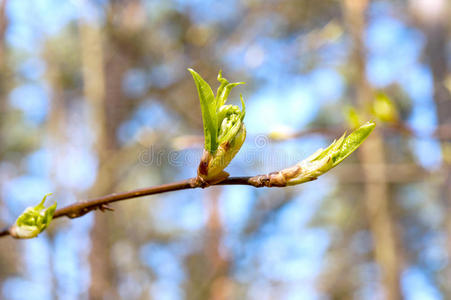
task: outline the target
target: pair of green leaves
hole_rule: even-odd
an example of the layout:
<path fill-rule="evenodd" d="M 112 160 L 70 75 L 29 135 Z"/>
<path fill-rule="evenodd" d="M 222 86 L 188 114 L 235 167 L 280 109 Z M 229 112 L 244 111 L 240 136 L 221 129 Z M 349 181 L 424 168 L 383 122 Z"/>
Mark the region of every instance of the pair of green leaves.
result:
<path fill-rule="evenodd" d="M 220 145 L 225 142 L 229 141 L 236 135 L 239 130 L 245 114 L 245 104 L 241 95 L 242 111 L 237 106 L 229 105 L 225 105 L 228 97 L 233 87 L 245 83 L 243 82 L 229 83 L 222 75 L 220 70 L 217 78 L 220 83 L 220 85 L 215 96 L 209 84 L 196 72 L 192 69 L 188 69 L 194 79 L 199 96 L 201 107 L 203 122 L 205 141 L 205 148 L 209 153 L 214 154 Z"/>

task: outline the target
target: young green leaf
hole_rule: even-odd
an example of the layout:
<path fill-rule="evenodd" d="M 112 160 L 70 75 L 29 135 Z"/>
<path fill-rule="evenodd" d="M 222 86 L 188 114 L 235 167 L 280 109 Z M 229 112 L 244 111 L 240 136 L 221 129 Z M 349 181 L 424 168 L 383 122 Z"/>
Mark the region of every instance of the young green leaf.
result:
<path fill-rule="evenodd" d="M 50 194 L 46 194 L 38 205 L 34 207 L 30 207 L 26 208 L 24 212 L 18 217 L 15 224 L 11 229 L 11 235 L 16 238 L 20 238 L 24 239 L 29 238 L 34 238 L 46 228 L 50 223 L 53 217 L 57 204 L 56 202 L 48 208 L 45 208 L 44 203 L 46 199 Z"/>
<path fill-rule="evenodd" d="M 245 84 L 244 82 L 229 83 L 226 79 L 222 77 L 222 73 L 220 70 L 217 78 L 218 80 L 221 84 L 217 91 L 216 97 L 216 101 L 217 109 L 218 109 L 225 104 L 230 93 L 233 88 L 238 85 Z"/>
<path fill-rule="evenodd" d="M 195 82 L 196 86 L 199 96 L 201 107 L 204 131 L 205 141 L 205 149 L 211 153 L 213 153 L 217 150 L 218 144 L 217 140 L 218 130 L 218 123 L 216 109 L 217 109 L 215 97 L 212 90 L 206 81 L 196 72 L 190 68 L 188 70 L 192 75 Z"/>
<path fill-rule="evenodd" d="M 313 180 L 325 173 L 340 163 L 361 145 L 361 144 L 369 135 L 375 127 L 375 122 L 367 122 L 354 131 L 349 135 L 344 134 L 337 140 L 333 142 L 330 146 L 325 149 L 320 149 L 306 159 L 297 164 L 296 166 L 279 172 L 282 176 L 278 176 L 283 178 L 287 185 L 294 185 Z M 276 179 L 280 182 L 280 178 Z"/>
<path fill-rule="evenodd" d="M 367 122 L 361 126 L 350 134 L 344 141 L 340 148 L 339 156 L 334 160 L 334 166 L 338 165 L 342 161 L 358 148 L 374 129 L 376 125 L 374 122 Z"/>
<path fill-rule="evenodd" d="M 198 179 L 204 183 L 218 182 L 226 178 L 229 175 L 223 171 L 240 149 L 244 141 L 246 134 L 246 130 L 243 121 L 245 114 L 245 107 L 243 97 L 241 96 L 242 109 L 235 105 L 225 105 L 228 97 L 233 87 L 244 83 L 240 82 L 234 83 L 229 83 L 227 79 L 223 78 L 220 70 L 217 78 L 220 84 L 215 97 L 209 85 L 192 69 L 188 69 L 191 73 L 196 83 L 201 104 L 205 138 L 205 149 L 198 170 Z"/>

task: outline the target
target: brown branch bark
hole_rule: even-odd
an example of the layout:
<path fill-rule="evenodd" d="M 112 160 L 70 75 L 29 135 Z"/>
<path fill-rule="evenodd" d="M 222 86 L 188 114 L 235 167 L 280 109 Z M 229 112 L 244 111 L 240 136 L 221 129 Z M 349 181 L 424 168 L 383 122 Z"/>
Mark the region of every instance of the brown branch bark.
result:
<path fill-rule="evenodd" d="M 181 190 L 199 188 L 204 186 L 195 178 L 191 178 L 182 181 L 166 184 L 133 190 L 121 193 L 115 193 L 96 198 L 78 202 L 56 210 L 53 219 L 62 217 L 77 218 L 97 209 L 103 211 L 108 210 L 112 210 L 108 205 L 115 202 L 122 201 L 157 194 Z M 230 177 L 219 183 L 213 184 L 214 185 L 248 185 L 256 187 L 261 187 L 265 186 L 265 182 L 261 179 L 268 175 L 260 175 L 252 177 Z M 6 236 L 10 235 L 10 229 L 8 228 L 0 231 L 0 237 Z"/>
<path fill-rule="evenodd" d="M 54 214 L 54 219 L 62 217 L 77 218 L 97 209 L 103 210 L 111 210 L 108 205 L 112 203 L 147 196 L 181 190 L 199 188 L 206 188 L 195 178 L 191 178 L 182 181 L 155 186 L 138 189 L 120 193 L 115 193 L 75 203 L 59 209 Z M 432 175 L 422 170 L 411 165 L 387 165 L 388 170 L 386 176 L 392 175 L 386 179 L 391 182 L 408 182 L 410 177 L 417 181 L 422 176 L 430 176 Z M 265 179 L 269 179 L 269 175 L 256 175 L 258 176 L 230 177 L 221 182 L 212 185 L 249 185 L 257 188 L 267 186 Z M 345 178 L 346 182 L 363 182 L 365 179 L 360 172 L 360 166 L 351 165 L 347 164 L 334 171 L 335 174 Z M 10 235 L 9 228 L 0 231 L 0 237 Z M 366 168 L 374 169 L 379 167 L 379 165 L 370 164 Z"/>

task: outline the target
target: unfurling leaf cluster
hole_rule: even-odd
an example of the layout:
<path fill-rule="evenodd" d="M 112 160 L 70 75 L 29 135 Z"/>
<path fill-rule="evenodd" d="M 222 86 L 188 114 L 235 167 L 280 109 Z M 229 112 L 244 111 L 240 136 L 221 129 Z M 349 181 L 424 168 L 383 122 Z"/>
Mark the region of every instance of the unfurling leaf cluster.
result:
<path fill-rule="evenodd" d="M 215 96 L 210 86 L 198 73 L 191 69 L 188 69 L 192 75 L 196 85 L 200 100 L 204 131 L 205 143 L 205 148 L 203 156 L 198 169 L 198 179 L 206 183 L 213 183 L 227 178 L 228 174 L 223 171 L 240 149 L 245 139 L 246 133 L 245 127 L 243 121 L 245 114 L 245 104 L 242 96 L 240 94 L 242 109 L 235 105 L 228 105 L 226 102 L 231 91 L 237 85 L 244 84 L 244 82 L 229 83 L 222 75 L 221 70 L 217 78 L 220 83 L 220 85 Z"/>
<path fill-rule="evenodd" d="M 56 202 L 52 205 L 47 208 L 43 205 L 46 199 L 50 194 L 46 194 L 41 201 L 37 206 L 31 207 L 26 208 L 22 214 L 18 217 L 15 223 L 10 230 L 13 237 L 25 239 L 26 238 L 34 238 L 46 228 L 50 223 L 53 217 L 57 204 Z"/>

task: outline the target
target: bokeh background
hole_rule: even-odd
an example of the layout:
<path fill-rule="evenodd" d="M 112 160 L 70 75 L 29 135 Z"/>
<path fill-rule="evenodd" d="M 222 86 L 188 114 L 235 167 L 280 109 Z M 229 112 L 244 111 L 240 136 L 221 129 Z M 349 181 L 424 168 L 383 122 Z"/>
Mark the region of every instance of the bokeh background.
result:
<path fill-rule="evenodd" d="M 233 176 L 262 174 L 293 165 L 361 121 L 376 120 L 377 129 L 363 146 L 340 166 L 318 180 L 299 186 L 280 189 L 256 189 L 245 186 L 214 187 L 204 190 L 182 191 L 116 203 L 114 212 L 94 212 L 76 220 L 56 219 L 44 233 L 33 240 L 0 239 L 0 299 L 218 299 L 451 299 L 451 3 L 447 0 L 320 0 L 242 1 L 130 0 L 66 1 L 54 0 L 0 0 L 0 226 L 8 226 L 28 206 L 37 204 L 45 193 L 54 192 L 49 202 L 58 201 L 58 207 L 92 197 L 194 177 L 202 149 L 202 123 L 197 93 L 187 67 L 195 68 L 216 90 L 219 68 L 228 80 L 248 82 L 232 91 L 231 101 L 237 104 L 241 92 L 247 103 L 248 141 L 227 169 Z"/>

